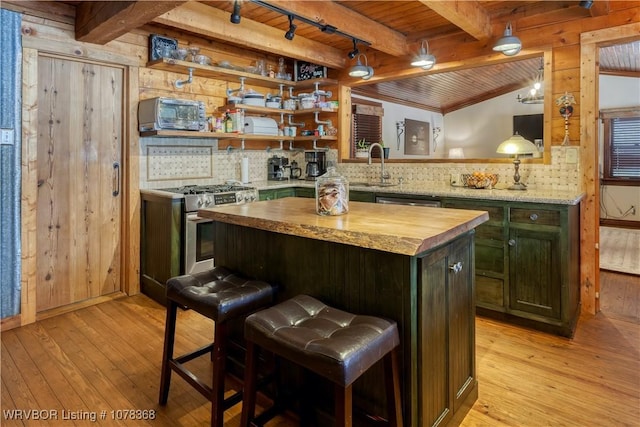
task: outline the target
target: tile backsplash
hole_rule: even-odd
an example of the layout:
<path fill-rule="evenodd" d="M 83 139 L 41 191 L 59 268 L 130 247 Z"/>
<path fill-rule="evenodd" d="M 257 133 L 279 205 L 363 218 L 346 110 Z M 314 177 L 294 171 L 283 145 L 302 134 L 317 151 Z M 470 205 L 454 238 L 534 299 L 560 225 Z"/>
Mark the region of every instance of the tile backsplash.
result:
<path fill-rule="evenodd" d="M 229 180 L 239 181 L 241 177 L 241 160 L 245 155 L 249 160 L 249 182 L 267 181 L 267 160 L 274 155 L 283 156 L 296 161 L 304 174 L 305 166 L 304 152 L 274 149 L 267 150 L 218 150 L 218 142 L 214 140 L 205 140 L 198 138 L 183 138 L 179 140 L 170 138 L 149 137 L 141 139 L 140 150 L 140 187 L 144 189 L 153 189 L 194 184 L 198 185 L 223 183 Z M 400 178 L 407 184 L 437 185 L 449 185 L 451 174 L 461 174 L 483 171 L 497 173 L 501 182 L 512 181 L 514 173 L 514 165 L 509 163 L 388 163 L 384 166 L 394 182 Z M 569 148 L 575 151 L 576 147 L 551 147 L 551 165 L 522 163 L 520 167 L 521 181 L 533 189 L 579 191 L 580 187 L 579 163 L 568 163 L 566 153 Z M 329 166 L 335 165 L 338 172 L 351 181 L 361 181 L 378 180 L 380 172 L 379 162 L 372 165 L 357 163 L 337 163 L 337 150 L 329 150 L 327 157 Z"/>

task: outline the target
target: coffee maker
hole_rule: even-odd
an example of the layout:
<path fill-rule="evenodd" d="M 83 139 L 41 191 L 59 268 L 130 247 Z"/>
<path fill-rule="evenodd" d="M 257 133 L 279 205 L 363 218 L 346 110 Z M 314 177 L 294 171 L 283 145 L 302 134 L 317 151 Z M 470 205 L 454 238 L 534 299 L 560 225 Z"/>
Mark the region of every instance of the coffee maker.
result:
<path fill-rule="evenodd" d="M 305 179 L 310 180 L 314 180 L 318 177 L 326 173 L 326 152 L 322 151 L 305 151 L 306 170 L 306 174 Z"/>
<path fill-rule="evenodd" d="M 285 171 L 288 166 L 288 158 L 276 156 L 274 156 L 268 159 L 268 180 L 274 180 L 278 181 L 287 179 Z"/>

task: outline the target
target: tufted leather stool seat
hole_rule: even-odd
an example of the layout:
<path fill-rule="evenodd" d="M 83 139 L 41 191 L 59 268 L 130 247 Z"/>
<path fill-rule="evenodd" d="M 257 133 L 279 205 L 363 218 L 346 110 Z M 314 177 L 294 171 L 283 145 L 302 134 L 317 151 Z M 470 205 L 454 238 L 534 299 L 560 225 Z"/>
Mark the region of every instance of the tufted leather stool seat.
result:
<path fill-rule="evenodd" d="M 272 352 L 332 381 L 335 385 L 336 424 L 350 426 L 352 421 L 352 383 L 379 360 L 384 359 L 387 393 L 389 424 L 395 426 L 402 426 L 402 416 L 397 356 L 399 337 L 395 322 L 377 317 L 353 314 L 330 307 L 315 298 L 305 295 L 299 295 L 281 303 L 248 316 L 245 321 L 245 338 L 247 344 L 244 399 L 242 413 L 241 426 L 247 426 L 254 419 L 256 387 L 256 345 Z"/>
<path fill-rule="evenodd" d="M 172 370 L 177 373 L 199 392 L 212 402 L 211 426 L 222 427 L 224 410 L 242 400 L 241 392 L 224 399 L 225 364 L 227 356 L 228 337 L 227 322 L 247 315 L 272 303 L 274 291 L 272 286 L 262 281 L 246 279 L 222 266 L 204 272 L 174 277 L 168 280 L 166 285 L 167 311 L 159 403 L 165 405 L 168 399 Z M 214 342 L 199 349 L 178 357 L 173 357 L 177 312 L 178 307 L 191 309 L 214 321 Z M 212 387 L 208 386 L 185 367 L 186 362 L 209 353 L 213 362 Z"/>

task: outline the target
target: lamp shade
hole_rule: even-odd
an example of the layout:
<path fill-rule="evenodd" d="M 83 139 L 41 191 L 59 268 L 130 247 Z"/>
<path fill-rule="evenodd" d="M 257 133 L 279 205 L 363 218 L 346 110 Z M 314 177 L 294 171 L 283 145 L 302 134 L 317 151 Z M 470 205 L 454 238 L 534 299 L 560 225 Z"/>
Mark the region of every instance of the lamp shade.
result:
<path fill-rule="evenodd" d="M 349 76 L 354 77 L 362 77 L 362 78 L 366 77 L 370 78 L 373 74 L 373 68 L 369 67 L 367 63 L 367 57 L 363 54 L 359 54 L 357 59 L 357 63 L 349 70 Z M 365 57 L 365 65 L 363 65 L 360 60 L 360 57 Z"/>
<path fill-rule="evenodd" d="M 496 152 L 500 154 L 516 155 L 523 154 L 530 154 L 534 153 L 538 151 L 537 147 L 530 141 L 526 140 L 525 138 L 520 135 L 516 133 L 508 139 L 502 142 L 497 148 Z"/>
<path fill-rule="evenodd" d="M 511 23 L 508 23 L 506 27 L 502 37 L 497 41 L 493 47 L 493 51 L 498 51 L 502 53 L 507 56 L 511 56 L 515 55 L 521 51 L 522 45 L 521 40 L 517 37 L 512 35 L 512 30 Z"/>
<path fill-rule="evenodd" d="M 417 56 L 413 60 L 411 63 L 412 66 L 416 66 L 421 67 L 426 70 L 432 69 L 436 62 L 436 59 L 434 55 L 428 53 L 428 44 L 426 50 L 423 41 L 422 43 Z"/>

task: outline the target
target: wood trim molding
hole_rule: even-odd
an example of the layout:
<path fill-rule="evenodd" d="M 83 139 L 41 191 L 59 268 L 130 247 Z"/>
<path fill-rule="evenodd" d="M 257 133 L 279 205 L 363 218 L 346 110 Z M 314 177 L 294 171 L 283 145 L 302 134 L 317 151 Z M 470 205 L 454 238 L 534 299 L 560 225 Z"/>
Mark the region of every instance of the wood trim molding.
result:
<path fill-rule="evenodd" d="M 594 314 L 601 310 L 597 296 L 600 291 L 599 262 L 599 254 L 598 250 L 600 217 L 599 204 L 598 131 L 598 113 L 599 109 L 598 86 L 599 65 L 598 67 L 599 46 L 607 45 L 640 39 L 640 23 L 634 23 L 590 32 L 581 33 L 580 65 L 580 121 L 581 135 L 580 146 L 581 150 L 580 161 L 580 168 L 582 172 L 582 189 L 586 195 L 581 204 L 581 247 L 580 251 L 581 265 L 581 301 L 583 314 Z"/>

